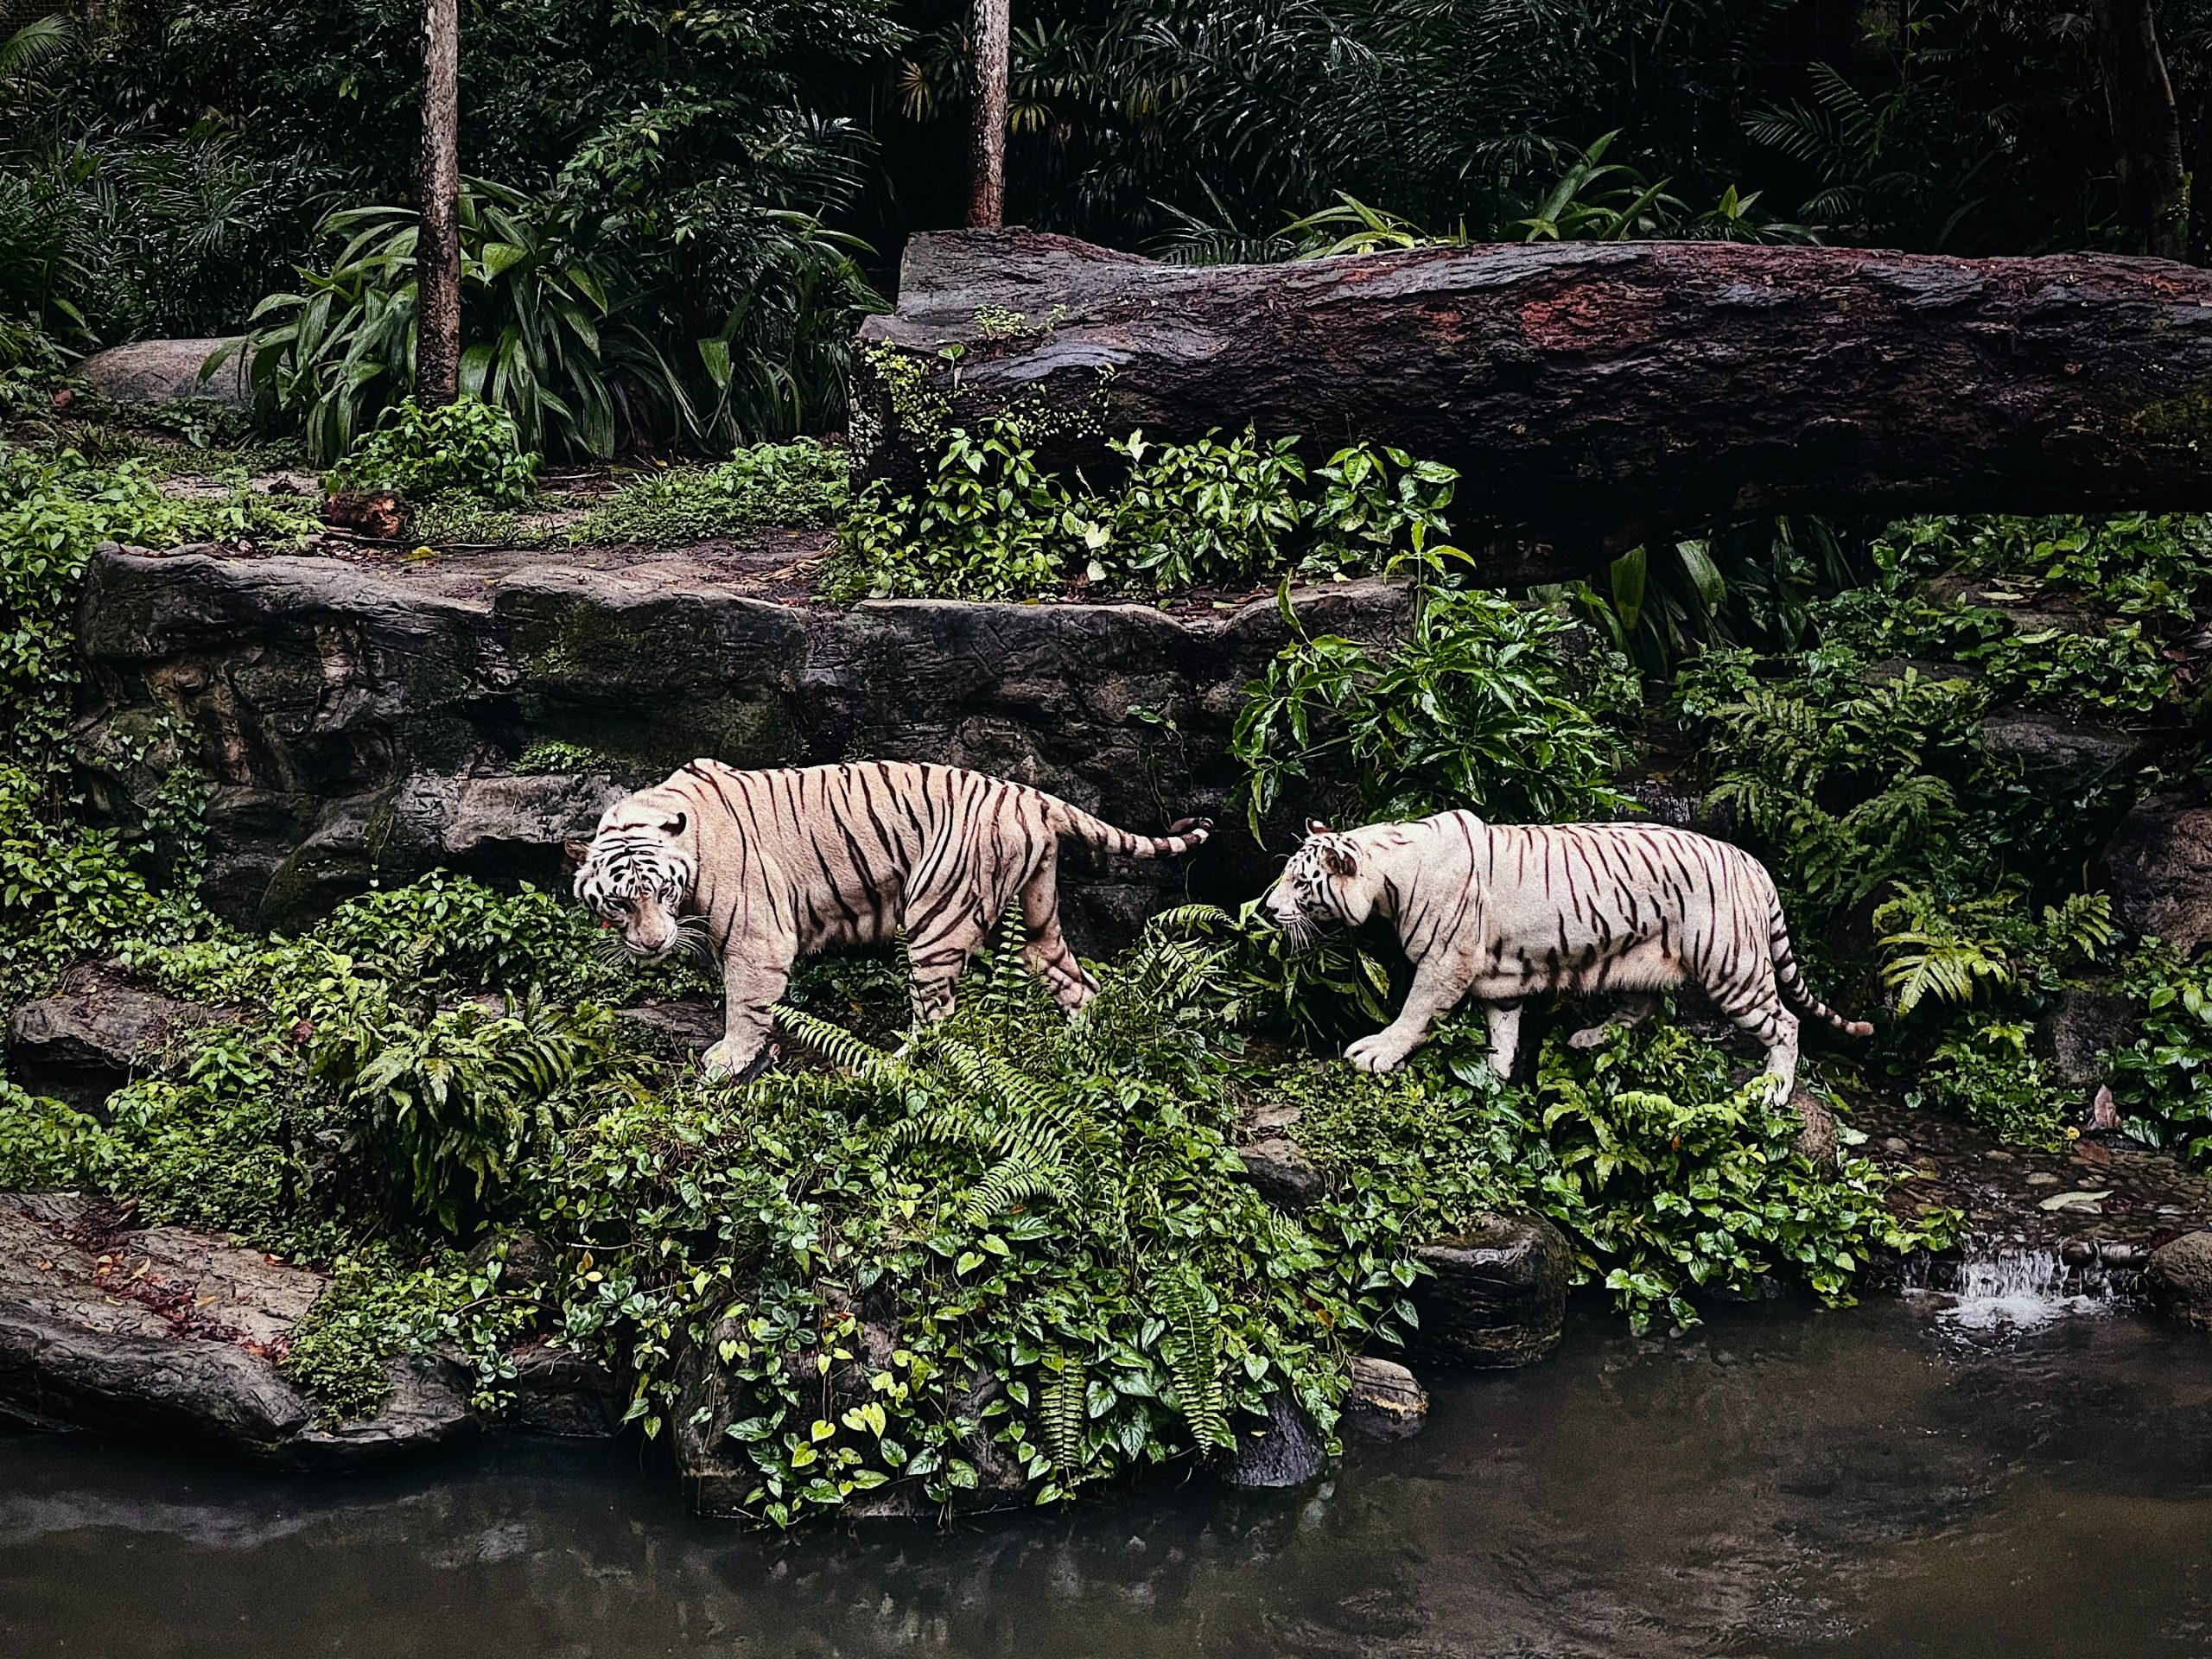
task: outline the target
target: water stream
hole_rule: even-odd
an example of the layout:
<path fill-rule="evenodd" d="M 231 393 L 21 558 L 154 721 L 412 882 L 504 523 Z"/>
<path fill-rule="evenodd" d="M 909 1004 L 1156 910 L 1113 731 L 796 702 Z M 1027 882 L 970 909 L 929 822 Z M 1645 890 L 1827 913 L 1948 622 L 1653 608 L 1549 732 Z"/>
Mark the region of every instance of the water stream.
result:
<path fill-rule="evenodd" d="M 1444 1656 L 1759 1656 L 1761 1659 L 2022 1659 L 2092 1654 L 2128 1659 L 2212 1653 L 2212 1342 L 2083 1300 L 2081 1290 L 1992 1263 L 1986 1282 L 1823 1313 L 1782 1305 L 1729 1310 L 1684 1340 L 1635 1340 L 1599 1313 L 1577 1313 L 1560 1354 L 1534 1371 L 1438 1380 L 1428 1430 L 1398 1446 L 1355 1448 L 1325 1484 L 1305 1492 L 1241 1497 L 1198 1481 L 941 1529 L 895 1523 L 778 1541 L 690 1516 L 667 1474 L 636 1447 L 507 1444 L 365 1478 L 306 1482 L 82 1439 L 0 1435 L 0 1654 L 10 1659 L 294 1659 L 314 1655 L 494 1659 L 944 1655 L 963 1659 L 1190 1655 L 1440 1659 Z"/>

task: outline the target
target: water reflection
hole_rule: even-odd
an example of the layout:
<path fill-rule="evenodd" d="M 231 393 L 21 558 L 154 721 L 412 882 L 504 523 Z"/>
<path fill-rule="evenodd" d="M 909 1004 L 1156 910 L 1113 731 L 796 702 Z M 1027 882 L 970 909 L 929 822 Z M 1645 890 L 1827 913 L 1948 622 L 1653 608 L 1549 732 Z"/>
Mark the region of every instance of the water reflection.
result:
<path fill-rule="evenodd" d="M 140 1656 L 1936 1656 L 2204 1653 L 2211 1643 L 2212 1344 L 2125 1317 L 2059 1320 L 1998 1343 L 1961 1343 L 1929 1303 L 1883 1303 L 1839 1314 L 1746 1309 L 1687 1342 L 1637 1342 L 1598 1317 L 1579 1319 L 1560 1357 L 1538 1372 L 1445 1383 L 1428 1432 L 1398 1446 L 1355 1451 L 1328 1483 L 1304 1494 L 1234 1496 L 1200 1484 L 938 1531 L 901 1524 L 781 1542 L 695 1520 L 635 1448 L 502 1447 L 431 1467 L 323 1484 L 255 1476 L 86 1441 L 0 1437 L 0 1653 Z"/>

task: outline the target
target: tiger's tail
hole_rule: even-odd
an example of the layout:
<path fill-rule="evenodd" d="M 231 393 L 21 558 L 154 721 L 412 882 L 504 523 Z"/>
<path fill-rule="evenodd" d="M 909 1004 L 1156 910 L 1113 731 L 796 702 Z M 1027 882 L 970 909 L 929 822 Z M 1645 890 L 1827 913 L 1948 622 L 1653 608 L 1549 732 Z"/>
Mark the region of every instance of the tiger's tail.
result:
<path fill-rule="evenodd" d="M 1158 836 L 1139 836 L 1107 823 L 1053 797 L 1048 822 L 1058 835 L 1079 840 L 1106 852 L 1139 858 L 1170 858 L 1193 850 L 1208 840 L 1213 825 L 1209 818 L 1186 818 L 1172 824 L 1167 834 Z"/>
<path fill-rule="evenodd" d="M 1847 1018 L 1816 999 L 1807 987 L 1794 953 L 1778 895 L 1770 899 L 1770 951 L 1776 972 L 1777 986 L 1783 998 L 1802 1014 L 1821 1020 L 1846 1035 L 1859 1038 L 1872 1036 L 1874 1028 L 1869 1021 Z"/>

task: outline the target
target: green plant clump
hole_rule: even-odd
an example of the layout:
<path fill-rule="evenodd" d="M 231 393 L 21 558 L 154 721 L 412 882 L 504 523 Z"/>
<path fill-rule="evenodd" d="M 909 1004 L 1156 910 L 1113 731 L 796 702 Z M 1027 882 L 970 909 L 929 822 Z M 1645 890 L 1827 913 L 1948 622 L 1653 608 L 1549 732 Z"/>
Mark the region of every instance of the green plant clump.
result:
<path fill-rule="evenodd" d="M 845 451 L 811 440 L 799 440 L 785 444 L 761 444 L 741 450 L 728 461 L 704 467 L 678 467 L 648 473 L 625 486 L 574 529 L 571 539 L 582 543 L 668 546 L 737 535 L 764 527 L 816 528 L 833 524 L 846 508 L 849 459 Z"/>
<path fill-rule="evenodd" d="M 492 503 L 514 505 L 528 499 L 535 489 L 537 456 L 522 452 L 514 418 L 500 408 L 467 396 L 446 404 L 424 410 L 410 397 L 387 410 L 378 427 L 348 451 L 325 478 L 330 490 L 388 489 L 425 500 L 450 491 L 476 496 Z"/>
<path fill-rule="evenodd" d="M 1217 431 L 1184 444 L 1149 442 L 1141 430 L 1105 447 L 1122 475 L 1114 490 L 1095 492 L 1084 475 L 1052 473 L 1037 458 L 1031 418 L 1012 412 L 946 432 L 926 482 L 908 491 L 879 480 L 864 489 L 846 516 L 829 585 L 832 596 L 848 600 L 871 594 L 1016 599 L 1061 592 L 1073 584 L 1166 593 L 1202 584 L 1242 585 L 1295 568 L 1320 579 L 1413 567 L 1433 573 L 1462 554 L 1442 541 L 1457 473 L 1393 448 L 1356 444 L 1338 451 L 1310 479 L 1292 439 L 1262 440 L 1251 429 L 1226 440 Z"/>
<path fill-rule="evenodd" d="M 1355 778 L 1359 822 L 1412 817 L 1462 806 L 1503 822 L 1548 822 L 1606 816 L 1624 801 L 1611 782 L 1629 753 L 1618 721 L 1640 703 L 1640 690 L 1624 658 L 1589 641 L 1560 613 L 1479 590 L 1422 589 L 1408 638 L 1379 652 L 1338 636 L 1307 637 L 1285 598 L 1282 612 L 1294 636 L 1250 692 L 1236 723 L 1231 749 L 1248 769 L 1247 804 L 1254 831 L 1294 780 L 1311 783 L 1327 768 Z"/>

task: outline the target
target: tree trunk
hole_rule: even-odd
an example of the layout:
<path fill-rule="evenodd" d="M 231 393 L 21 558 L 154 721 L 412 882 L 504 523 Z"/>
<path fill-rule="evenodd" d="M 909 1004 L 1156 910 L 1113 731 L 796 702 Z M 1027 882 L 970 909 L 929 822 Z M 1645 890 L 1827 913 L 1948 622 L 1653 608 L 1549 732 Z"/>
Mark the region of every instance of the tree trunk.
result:
<path fill-rule="evenodd" d="M 1009 0 L 973 0 L 972 26 L 974 91 L 971 111 L 968 223 L 971 227 L 995 227 L 1003 219 L 1004 159 L 1007 125 L 1010 12 Z"/>
<path fill-rule="evenodd" d="M 1397 446 L 1461 471 L 1454 524 L 1501 582 L 1580 574 L 1645 540 L 1735 518 L 1785 512 L 2212 509 L 2212 271 L 2096 254 L 1980 260 L 1847 249 L 1694 243 L 1596 243 L 1431 249 L 1264 266 L 1178 267 L 1020 229 L 919 235 L 909 241 L 897 312 L 865 323 L 853 428 L 868 475 L 915 478 L 944 429 L 1009 408 L 1051 410 L 1033 438 L 1047 464 L 1110 471 L 1101 439 L 1142 428 L 1152 439 L 1192 439 L 1212 428 L 1300 435 L 1309 467 L 1353 438 Z"/>
<path fill-rule="evenodd" d="M 424 60 L 419 226 L 416 253 L 417 301 L 415 394 L 421 405 L 432 406 L 452 403 L 459 395 L 461 278 L 459 232 L 458 83 L 458 0 L 423 0 Z"/>
<path fill-rule="evenodd" d="M 2152 0 L 2096 0 L 2094 15 L 2099 74 L 2103 82 L 2118 152 L 2122 214 L 2127 226 L 2143 238 L 2146 251 L 2158 257 L 2187 258 L 2190 246 L 2190 181 L 2183 160 L 2180 118 L 2158 38 Z"/>

